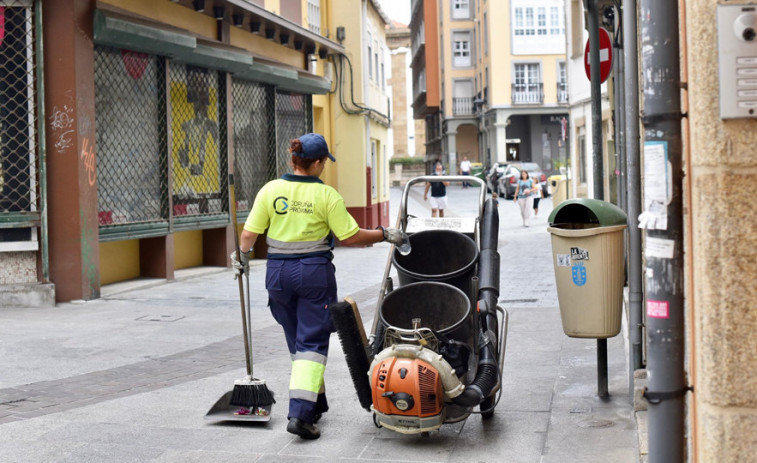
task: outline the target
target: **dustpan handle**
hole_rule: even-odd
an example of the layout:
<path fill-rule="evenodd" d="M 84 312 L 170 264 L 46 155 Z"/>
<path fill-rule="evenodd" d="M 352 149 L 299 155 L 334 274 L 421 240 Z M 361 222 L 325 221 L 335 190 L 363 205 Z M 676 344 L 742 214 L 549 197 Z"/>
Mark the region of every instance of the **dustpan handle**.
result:
<path fill-rule="evenodd" d="M 247 311 L 245 307 L 244 284 L 241 276 L 237 276 L 238 283 L 243 329 L 243 333 L 245 352 L 246 368 L 248 376 L 252 376 L 252 363 L 251 361 Z M 237 254 L 237 260 L 242 263 L 241 252 L 239 245 L 239 239 L 236 228 L 237 222 L 237 210 L 235 197 L 234 178 L 231 172 L 228 177 L 229 183 L 229 194 L 231 218 L 235 245 L 235 250 Z M 249 279 L 248 286 L 249 288 Z"/>

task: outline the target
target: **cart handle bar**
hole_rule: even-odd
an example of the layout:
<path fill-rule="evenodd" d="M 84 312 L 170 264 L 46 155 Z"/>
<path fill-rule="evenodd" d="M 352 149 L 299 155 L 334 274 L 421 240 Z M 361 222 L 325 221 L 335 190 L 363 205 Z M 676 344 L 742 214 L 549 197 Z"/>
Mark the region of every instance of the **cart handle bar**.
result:
<path fill-rule="evenodd" d="M 404 188 L 401 201 L 399 213 L 402 231 L 406 230 L 407 224 L 407 200 L 411 186 L 416 183 L 445 181 L 450 182 L 463 182 L 478 183 L 480 190 L 480 195 L 478 217 L 483 217 L 484 208 L 486 197 L 486 185 L 484 181 L 478 177 L 457 175 L 451 176 L 444 176 L 429 175 L 411 178 Z"/>

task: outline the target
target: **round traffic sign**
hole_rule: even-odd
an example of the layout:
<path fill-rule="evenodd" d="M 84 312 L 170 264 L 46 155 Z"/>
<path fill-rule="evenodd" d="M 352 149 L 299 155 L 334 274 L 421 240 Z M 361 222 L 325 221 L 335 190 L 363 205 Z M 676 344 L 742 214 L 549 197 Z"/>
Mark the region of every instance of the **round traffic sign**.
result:
<path fill-rule="evenodd" d="M 599 28 L 599 39 L 600 77 L 600 83 L 603 83 L 608 77 L 612 68 L 612 45 L 609 33 L 603 28 Z M 588 79 L 591 81 L 591 74 L 589 53 L 590 45 L 589 39 L 587 40 L 584 55 L 585 71 Z"/>

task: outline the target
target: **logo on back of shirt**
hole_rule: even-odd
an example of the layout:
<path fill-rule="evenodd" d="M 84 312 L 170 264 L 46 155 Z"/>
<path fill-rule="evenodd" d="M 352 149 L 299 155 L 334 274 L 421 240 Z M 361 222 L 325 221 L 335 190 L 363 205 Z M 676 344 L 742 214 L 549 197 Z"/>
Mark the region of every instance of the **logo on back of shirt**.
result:
<path fill-rule="evenodd" d="M 276 214 L 283 215 L 287 213 L 289 208 L 288 198 L 283 196 L 279 196 L 274 200 L 273 205 Z"/>

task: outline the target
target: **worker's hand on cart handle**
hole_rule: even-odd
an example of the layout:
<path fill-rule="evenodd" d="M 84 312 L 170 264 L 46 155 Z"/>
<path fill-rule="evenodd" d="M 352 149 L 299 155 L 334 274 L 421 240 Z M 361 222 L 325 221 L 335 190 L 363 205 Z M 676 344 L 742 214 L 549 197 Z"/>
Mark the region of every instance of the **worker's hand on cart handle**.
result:
<path fill-rule="evenodd" d="M 247 252 L 240 252 L 241 258 L 241 263 L 237 256 L 237 251 L 235 250 L 230 254 L 231 262 L 232 269 L 234 270 L 234 277 L 235 279 L 239 276 L 246 274 L 249 270 L 249 262 L 251 254 L 251 250 Z"/>
<path fill-rule="evenodd" d="M 384 240 L 398 246 L 402 245 L 406 241 L 408 240 L 407 234 L 402 231 L 402 230 L 394 228 L 382 228 Z"/>

